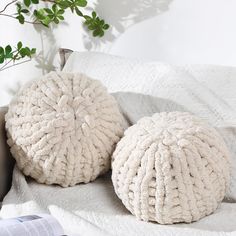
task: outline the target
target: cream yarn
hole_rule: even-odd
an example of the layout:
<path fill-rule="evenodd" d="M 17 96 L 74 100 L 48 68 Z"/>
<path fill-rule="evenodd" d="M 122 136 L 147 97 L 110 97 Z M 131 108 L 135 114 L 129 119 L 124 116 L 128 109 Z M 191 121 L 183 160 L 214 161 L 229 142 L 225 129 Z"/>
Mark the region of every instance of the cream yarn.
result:
<path fill-rule="evenodd" d="M 117 145 L 115 152 L 113 153 L 112 174 L 112 179 L 115 190 L 118 196 L 129 211 L 140 219 L 147 221 L 155 221 L 162 224 L 169 224 L 181 222 L 192 222 L 210 214 L 215 210 L 224 197 L 229 181 L 229 153 L 223 140 L 214 129 L 198 118 L 188 113 L 174 112 L 169 113 L 159 113 L 152 116 L 143 118 L 136 124 L 126 130 L 124 136 Z"/>
<path fill-rule="evenodd" d="M 35 80 L 22 89 L 9 106 L 9 110 L 6 116 L 6 127 L 8 135 L 8 143 L 19 167 L 25 175 L 32 177 L 41 183 L 52 184 L 58 184 L 64 187 L 71 186 L 82 182 L 86 183 L 93 180 L 99 175 L 106 172 L 110 167 L 110 159 L 115 145 L 123 134 L 123 119 L 115 100 L 98 81 L 93 80 L 82 74 L 78 74 L 60 73 L 52 72 L 41 79 Z"/>

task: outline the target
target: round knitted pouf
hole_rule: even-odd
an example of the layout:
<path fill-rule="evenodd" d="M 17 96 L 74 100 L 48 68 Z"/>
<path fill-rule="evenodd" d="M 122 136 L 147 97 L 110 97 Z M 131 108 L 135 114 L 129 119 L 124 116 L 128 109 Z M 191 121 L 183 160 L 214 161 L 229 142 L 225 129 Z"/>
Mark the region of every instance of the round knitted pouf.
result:
<path fill-rule="evenodd" d="M 112 163 L 112 179 L 115 191 L 118 196 L 129 211 L 140 219 L 146 221 L 155 221 L 161 224 L 169 224 L 181 222 L 190 222 L 199 220 L 199 219 L 212 213 L 223 199 L 229 183 L 229 154 L 226 145 L 215 129 L 209 126 L 204 122 L 198 118 L 188 113 L 174 112 L 169 113 L 159 113 L 152 116 L 143 118 L 136 124 L 126 130 L 124 136 L 117 145 L 116 149 L 113 154 Z"/>
<path fill-rule="evenodd" d="M 8 137 L 8 144 L 19 168 L 26 175 L 32 177 L 41 183 L 52 184 L 58 184 L 64 187 L 71 186 L 82 182 L 86 183 L 93 180 L 99 175 L 106 172 L 110 167 L 111 156 L 116 144 L 123 135 L 123 119 L 115 100 L 98 81 L 91 79 L 84 75 L 80 74 L 59 73 L 53 72 L 40 79 L 34 81 L 26 85 L 18 94 L 11 103 L 6 118 L 6 126 Z"/>

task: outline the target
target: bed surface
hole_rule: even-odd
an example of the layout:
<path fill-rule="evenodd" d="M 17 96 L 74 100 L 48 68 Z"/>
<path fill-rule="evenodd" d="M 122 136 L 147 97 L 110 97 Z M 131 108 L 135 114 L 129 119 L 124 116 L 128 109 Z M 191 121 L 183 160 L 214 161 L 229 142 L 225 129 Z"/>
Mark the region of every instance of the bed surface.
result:
<path fill-rule="evenodd" d="M 15 167 L 13 178 L 13 187 L 4 200 L 4 204 L 0 213 L 0 217 L 13 217 L 21 215 L 44 213 L 50 213 L 57 219 L 69 235 L 127 235 L 131 236 L 138 235 L 155 235 L 166 236 L 177 235 L 186 236 L 191 234 L 193 236 L 205 235 L 209 236 L 214 235 L 221 236 L 236 235 L 236 204 L 232 203 L 223 202 L 214 214 L 208 216 L 197 222 L 190 224 L 179 224 L 167 226 L 139 221 L 126 210 L 121 202 L 116 196 L 111 181 L 110 172 L 91 183 L 87 184 L 81 184 L 74 187 L 66 188 L 62 188 L 58 186 L 47 186 L 39 184 L 32 180 L 25 178 Z"/>
<path fill-rule="evenodd" d="M 96 181 L 86 184 L 80 184 L 74 187 L 64 188 L 57 186 L 49 186 L 37 183 L 33 180 L 24 176 L 15 166 L 13 177 L 12 188 L 3 201 L 3 206 L 0 212 L 0 217 L 5 218 L 31 214 L 48 213 L 52 215 L 58 220 L 65 230 L 68 235 L 126 235 L 130 236 L 135 235 L 149 235 L 166 236 L 179 235 L 183 236 L 191 235 L 224 236 L 236 234 L 236 204 L 224 201 L 214 213 L 192 224 L 178 224 L 166 226 L 148 222 L 143 222 L 138 220 L 126 210 L 121 201 L 117 198 L 112 185 L 110 173 L 100 177 Z M 141 117 L 153 114 L 154 111 L 158 112 L 162 111 L 177 110 L 181 110 L 184 108 L 171 101 L 144 95 L 122 92 L 113 94 L 119 103 L 122 110 L 126 117 L 129 124 L 133 124 Z M 137 108 L 139 103 L 139 110 Z"/>

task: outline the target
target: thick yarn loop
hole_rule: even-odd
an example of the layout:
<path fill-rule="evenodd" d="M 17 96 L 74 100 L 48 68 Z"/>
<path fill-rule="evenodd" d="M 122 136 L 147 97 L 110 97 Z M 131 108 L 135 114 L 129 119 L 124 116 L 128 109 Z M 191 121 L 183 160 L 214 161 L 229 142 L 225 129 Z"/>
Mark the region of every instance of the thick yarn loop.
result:
<path fill-rule="evenodd" d="M 99 175 L 106 172 L 110 167 L 110 158 L 116 144 L 122 136 L 124 128 L 123 123 L 123 119 L 115 99 L 109 94 L 99 81 L 93 80 L 82 74 L 78 74 L 60 73 L 52 72 L 40 79 L 34 81 L 26 85 L 19 93 L 10 104 L 8 112 L 6 116 L 6 127 L 8 135 L 8 143 L 19 167 L 25 175 L 32 177 L 41 183 L 52 184 L 58 184 L 64 187 L 71 186 L 82 182 L 86 183 L 93 180 Z"/>
<path fill-rule="evenodd" d="M 155 221 L 162 224 L 171 224 L 181 222 L 191 222 L 196 221 L 212 213 L 218 206 L 224 197 L 229 183 L 229 153 L 223 140 L 215 130 L 203 121 L 188 113 L 173 112 L 169 113 L 157 113 L 151 117 L 142 118 L 139 122 L 126 130 L 124 136 L 117 145 L 112 158 L 112 179 L 115 191 L 118 196 L 129 211 L 140 219 L 146 221 Z"/>

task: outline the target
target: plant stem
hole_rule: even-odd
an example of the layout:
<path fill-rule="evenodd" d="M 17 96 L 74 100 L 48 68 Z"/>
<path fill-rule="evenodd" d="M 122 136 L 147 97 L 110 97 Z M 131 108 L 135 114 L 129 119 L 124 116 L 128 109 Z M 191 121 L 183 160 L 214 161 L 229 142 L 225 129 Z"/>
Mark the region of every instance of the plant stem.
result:
<path fill-rule="evenodd" d="M 13 1 L 9 3 L 5 6 L 3 10 L 0 11 L 0 13 L 2 13 L 11 5 L 16 2 L 17 2 L 17 0 L 13 0 Z"/>
<path fill-rule="evenodd" d="M 19 53 L 18 51 L 17 53 L 18 50 L 17 50 L 12 53 L 17 52 L 15 56 L 10 60 L 6 63 L 5 62 L 4 66 L 1 67 L 0 70 L 1 71 L 5 69 L 7 65 L 11 63 L 11 62 L 15 60 L 15 59 L 14 58 L 16 58 L 17 58 L 17 57 Z"/>
<path fill-rule="evenodd" d="M 0 11 L 0 13 L 2 13 L 11 5 L 17 2 L 19 0 L 14 0 L 10 2 Z M 45 2 L 55 3 L 55 1 L 53 0 L 41 0 Z"/>
<path fill-rule="evenodd" d="M 6 66 L 14 60 L 11 60 L 2 67 L 1 66 L 0 71 L 3 71 L 12 67 L 23 64 L 23 63 L 27 63 L 27 62 L 31 61 L 31 57 L 30 59 L 20 62 L 15 64 L 16 63 L 12 64 L 14 65 Z"/>
<path fill-rule="evenodd" d="M 41 0 L 45 2 L 56 3 L 56 1 L 52 0 Z"/>
<path fill-rule="evenodd" d="M 13 16 L 8 14 L 0 13 L 0 16 L 3 16 L 15 19 L 16 21 L 17 19 L 17 18 Z M 31 22 L 32 21 L 27 21 L 26 20 L 23 22 L 30 24 L 32 24 L 37 25 L 42 23 L 40 23 L 35 21 Z"/>
<path fill-rule="evenodd" d="M 13 61 L 13 59 L 10 60 L 6 63 L 0 68 L 0 71 L 4 70 L 4 69 L 7 65 Z"/>

